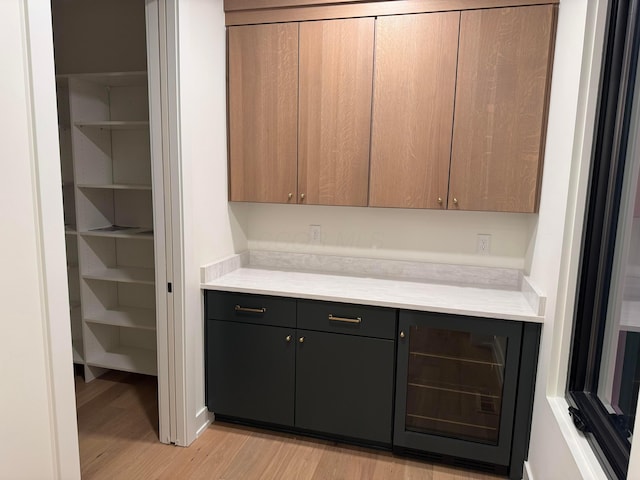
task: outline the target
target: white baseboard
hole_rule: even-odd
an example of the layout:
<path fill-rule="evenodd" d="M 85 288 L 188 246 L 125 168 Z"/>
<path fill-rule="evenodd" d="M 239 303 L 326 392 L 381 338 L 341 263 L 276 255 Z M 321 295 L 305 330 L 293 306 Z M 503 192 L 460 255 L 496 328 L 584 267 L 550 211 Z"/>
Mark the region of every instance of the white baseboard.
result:
<path fill-rule="evenodd" d="M 185 439 L 184 443 L 179 440 L 175 444 L 179 446 L 187 447 L 193 443 L 208 427 L 212 422 L 213 418 L 213 414 L 209 412 L 206 406 L 204 406 L 198 412 L 193 422 L 193 424 L 195 427 L 195 435 L 186 434 L 190 437 Z M 193 432 L 194 430 L 189 430 Z"/>
<path fill-rule="evenodd" d="M 213 414 L 209 412 L 206 406 L 200 410 L 196 416 L 196 425 L 200 426 L 197 428 L 195 438 L 198 438 L 202 433 L 212 422 L 213 418 Z"/>
<path fill-rule="evenodd" d="M 530 465 L 528 461 L 525 461 L 524 463 L 523 476 L 523 480 L 534 480 L 534 478 L 530 468 Z"/>

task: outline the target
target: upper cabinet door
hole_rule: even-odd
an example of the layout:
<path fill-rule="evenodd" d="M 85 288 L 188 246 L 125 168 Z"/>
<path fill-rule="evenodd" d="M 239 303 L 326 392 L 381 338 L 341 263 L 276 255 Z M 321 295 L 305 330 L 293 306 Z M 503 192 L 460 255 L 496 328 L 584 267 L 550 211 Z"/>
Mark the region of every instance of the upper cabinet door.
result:
<path fill-rule="evenodd" d="M 357 18 L 353 19 L 307 22 L 300 24 L 299 132 L 298 203 L 309 204 L 366 206 L 368 197 L 368 182 L 374 31 L 374 18 Z"/>
<path fill-rule="evenodd" d="M 298 52 L 298 23 L 231 27 L 228 30 L 229 65 L 228 93 L 229 123 L 229 176 L 230 200 L 283 203 L 295 203 L 297 179 Z"/>
<path fill-rule="evenodd" d="M 545 136 L 547 98 L 549 86 L 555 16 L 555 7 L 551 5 L 511 8 L 502 8 L 461 12 L 459 56 L 449 196 L 449 208 L 465 210 L 481 210 L 511 212 L 533 212 L 537 210 L 539 184 Z"/>
<path fill-rule="evenodd" d="M 425 208 L 445 208 L 448 188 L 450 156 L 456 76 L 456 63 L 460 12 L 441 13 L 382 17 L 376 21 L 375 75 L 369 205 L 381 207 Z"/>

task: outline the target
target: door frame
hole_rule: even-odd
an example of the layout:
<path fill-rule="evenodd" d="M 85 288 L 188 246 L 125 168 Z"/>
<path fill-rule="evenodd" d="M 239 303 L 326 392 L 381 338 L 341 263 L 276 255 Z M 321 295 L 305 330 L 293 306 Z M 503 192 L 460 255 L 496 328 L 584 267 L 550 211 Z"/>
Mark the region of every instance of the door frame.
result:
<path fill-rule="evenodd" d="M 187 437 L 186 381 L 185 362 L 176 362 L 177 358 L 184 358 L 184 347 L 183 282 L 183 267 L 180 183 L 177 34 L 178 7 L 176 0 L 144 0 L 148 43 L 150 111 L 151 124 L 152 172 L 154 191 L 154 220 L 156 233 L 154 243 L 156 249 L 159 436 L 160 442 L 187 445 L 194 440 Z M 40 210 L 40 231 L 39 240 L 43 274 L 42 283 L 46 330 L 45 346 L 49 367 L 48 379 L 50 394 L 48 401 L 52 419 L 52 438 L 55 478 L 79 478 L 80 470 L 73 372 L 71 365 L 71 344 L 68 309 L 62 315 L 60 308 L 66 295 L 52 295 L 58 291 L 57 285 L 66 285 L 66 269 L 56 268 L 65 255 L 60 200 L 59 153 L 36 156 L 35 190 Z M 26 63 L 28 68 L 33 147 L 35 152 L 58 152 L 55 70 L 53 55 L 53 32 L 50 0 L 22 0 Z M 166 289 L 170 281 L 173 293 L 168 294 Z"/>
<path fill-rule="evenodd" d="M 145 0 L 148 93 L 149 97 L 150 140 L 153 194 L 153 208 L 156 298 L 156 329 L 159 429 L 159 438 L 162 443 L 175 443 L 175 405 L 172 386 L 174 382 L 173 365 L 173 344 L 170 326 L 173 322 L 172 299 L 168 286 L 172 279 L 172 241 L 166 232 L 171 232 L 171 209 L 167 207 L 168 191 L 171 185 L 166 181 L 168 157 L 166 128 L 167 114 L 165 106 L 166 92 L 164 78 L 165 51 L 162 18 L 164 0 Z"/>
<path fill-rule="evenodd" d="M 62 203 L 55 74 L 53 47 L 51 6 L 49 0 L 21 0 L 23 39 L 22 49 L 24 57 L 27 97 L 29 113 L 33 169 L 33 192 L 36 209 L 34 216 L 37 220 L 37 248 L 39 252 L 40 284 L 40 299 L 42 311 L 44 357 L 47 364 L 47 383 L 48 395 L 45 400 L 49 411 L 53 460 L 51 471 L 53 478 L 80 479 L 80 468 L 74 378 L 73 374 L 71 338 Z"/>
<path fill-rule="evenodd" d="M 151 118 L 156 120 L 151 132 L 154 186 L 154 215 L 162 213 L 162 235 L 156 228 L 156 261 L 157 299 L 165 298 L 166 302 L 157 301 L 158 392 L 160 419 L 160 440 L 165 442 L 187 447 L 196 437 L 190 435 L 187 385 L 190 378 L 186 366 L 184 263 L 182 200 L 182 179 L 180 130 L 178 20 L 178 0 L 145 0 L 147 32 L 150 109 Z M 155 184 L 162 185 L 162 195 L 155 195 Z"/>
<path fill-rule="evenodd" d="M 178 33 L 178 0 L 145 0 L 148 76 L 150 115 L 150 135 L 152 166 L 155 264 L 156 268 L 156 319 L 158 378 L 159 433 L 160 442 L 188 446 L 195 438 L 189 438 L 187 401 L 187 375 L 185 356 L 186 349 L 184 303 L 184 262 L 182 210 L 182 178 L 180 148 Z"/>

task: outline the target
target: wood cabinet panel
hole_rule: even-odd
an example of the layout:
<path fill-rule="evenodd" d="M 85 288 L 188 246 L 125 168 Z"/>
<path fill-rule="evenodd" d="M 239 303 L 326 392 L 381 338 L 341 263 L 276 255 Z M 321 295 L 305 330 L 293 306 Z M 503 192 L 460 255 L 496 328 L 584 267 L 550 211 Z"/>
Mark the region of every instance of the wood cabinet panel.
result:
<path fill-rule="evenodd" d="M 228 30 L 229 65 L 228 70 L 229 132 L 229 176 L 230 200 L 283 203 L 295 203 L 297 162 L 298 70 L 298 24 L 274 24 L 267 25 L 232 27 Z"/>
<path fill-rule="evenodd" d="M 374 30 L 374 18 L 306 22 L 300 25 L 299 112 L 298 202 L 306 204 L 367 206 L 372 82 Z"/>
<path fill-rule="evenodd" d="M 449 208 L 512 212 L 536 212 L 545 133 L 546 112 L 555 19 L 555 6 L 547 5 L 462 12 L 461 20 L 458 70 L 449 196 Z"/>
<path fill-rule="evenodd" d="M 384 207 L 425 208 L 446 208 L 456 76 L 456 61 L 460 12 L 441 13 L 384 17 L 376 21 L 376 33 L 373 120 L 369 206 Z"/>

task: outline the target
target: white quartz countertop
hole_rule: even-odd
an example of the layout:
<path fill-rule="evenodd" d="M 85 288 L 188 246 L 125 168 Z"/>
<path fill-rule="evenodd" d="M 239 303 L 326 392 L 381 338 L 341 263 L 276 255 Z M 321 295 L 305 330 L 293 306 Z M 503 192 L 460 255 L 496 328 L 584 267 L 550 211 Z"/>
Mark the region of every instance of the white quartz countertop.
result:
<path fill-rule="evenodd" d="M 482 287 L 447 285 L 428 282 L 399 279 L 389 279 L 350 275 L 245 266 L 238 268 L 201 284 L 203 289 L 288 297 L 388 307 L 414 310 L 541 323 L 544 319 L 532 307 L 523 292 L 519 290 Z"/>

